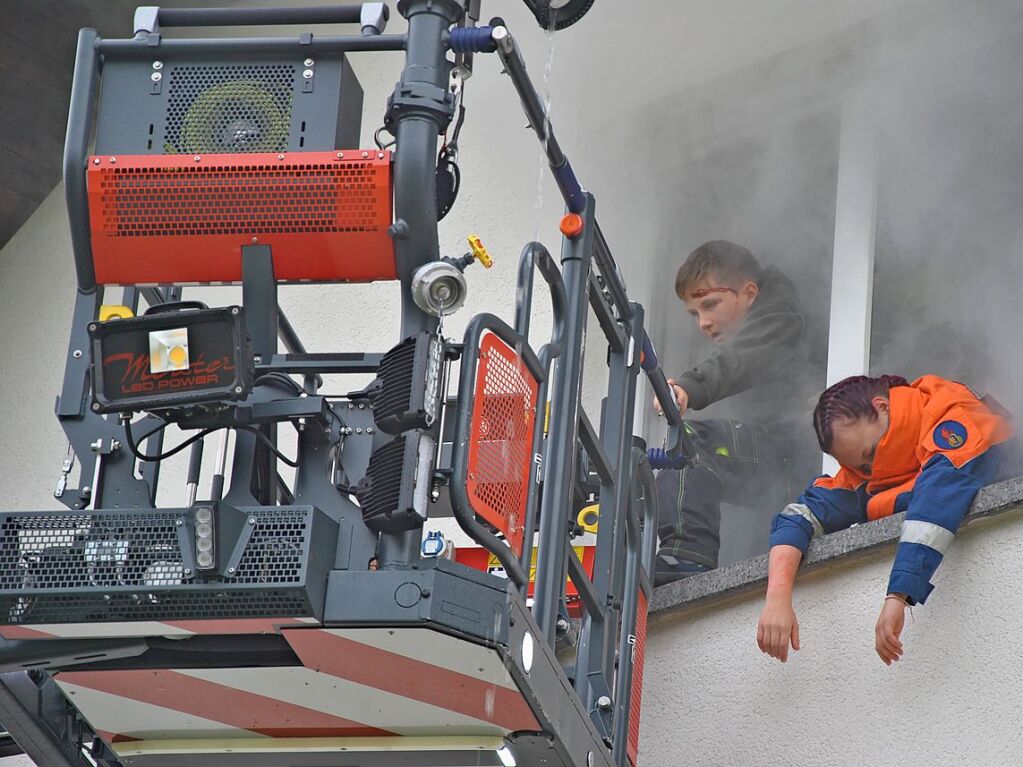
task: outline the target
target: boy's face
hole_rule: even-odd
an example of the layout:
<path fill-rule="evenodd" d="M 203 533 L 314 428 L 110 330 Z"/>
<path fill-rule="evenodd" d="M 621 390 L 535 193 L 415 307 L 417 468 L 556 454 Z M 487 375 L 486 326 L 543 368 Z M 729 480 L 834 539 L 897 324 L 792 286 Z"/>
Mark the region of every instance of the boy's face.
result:
<path fill-rule="evenodd" d="M 733 335 L 743 321 L 759 292 L 759 288 L 755 282 L 747 281 L 738 287 L 731 287 L 720 282 L 715 275 L 709 274 L 687 290 L 683 299 L 687 312 L 696 320 L 700 331 L 716 343 L 721 343 Z"/>
<path fill-rule="evenodd" d="M 836 419 L 832 425 L 832 441 L 830 453 L 842 466 L 855 470 L 865 477 L 870 477 L 878 444 L 886 433 L 890 422 L 890 404 L 888 399 L 879 396 L 872 399 L 876 417 L 871 418 L 865 417 Z"/>

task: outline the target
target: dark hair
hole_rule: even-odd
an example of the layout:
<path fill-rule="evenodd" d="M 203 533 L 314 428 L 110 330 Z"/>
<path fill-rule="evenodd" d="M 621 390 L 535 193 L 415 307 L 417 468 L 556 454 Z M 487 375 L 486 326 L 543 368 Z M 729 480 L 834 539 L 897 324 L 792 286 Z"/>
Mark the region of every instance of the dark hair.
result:
<path fill-rule="evenodd" d="M 908 385 L 907 379 L 897 375 L 883 375 L 878 377 L 860 376 L 848 377 L 831 386 L 822 393 L 814 411 L 814 426 L 820 447 L 825 452 L 830 452 L 834 436 L 833 431 L 834 421 L 840 419 L 877 418 L 877 413 L 872 403 L 873 398 L 879 396 L 888 398 L 890 388 Z"/>
<path fill-rule="evenodd" d="M 675 285 L 676 294 L 683 299 L 687 290 L 711 273 L 728 286 L 737 288 L 745 281 L 752 281 L 761 286 L 763 279 L 763 270 L 751 252 L 746 248 L 726 240 L 715 240 L 704 243 L 693 251 L 679 269 L 676 276 Z"/>

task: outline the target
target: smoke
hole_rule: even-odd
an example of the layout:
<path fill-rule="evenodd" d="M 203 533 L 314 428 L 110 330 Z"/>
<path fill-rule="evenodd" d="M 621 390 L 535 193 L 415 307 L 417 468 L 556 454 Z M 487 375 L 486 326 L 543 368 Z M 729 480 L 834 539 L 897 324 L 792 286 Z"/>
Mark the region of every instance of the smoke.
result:
<path fill-rule="evenodd" d="M 690 251 L 705 240 L 725 238 L 747 245 L 763 264 L 780 267 L 796 284 L 807 320 L 811 353 L 809 369 L 795 372 L 816 392 L 825 387 L 830 302 L 849 294 L 850 285 L 830 285 L 842 115 L 853 98 L 875 130 L 879 163 L 870 373 L 900 373 L 911 379 L 928 372 L 960 380 L 1023 413 L 1023 393 L 1011 384 L 1023 376 L 1014 313 L 1023 284 L 1021 267 L 1023 188 L 1023 80 L 1023 6 L 1007 0 L 917 2 L 770 4 L 777 17 L 750 1 L 719 4 L 714 14 L 691 3 L 658 4 L 658 24 L 644 27 L 641 41 L 626 29 L 613 56 L 596 55 L 602 45 L 581 37 L 617 4 L 599 2 L 559 58 L 570 71 L 574 52 L 589 51 L 592 63 L 583 75 L 563 77 L 561 93 L 600 82 L 604 98 L 574 108 L 558 126 L 583 180 L 598 197 L 598 215 L 630 284 L 630 294 L 648 304 L 647 322 L 668 374 L 682 370 L 709 352 L 672 290 L 674 272 Z M 722 563 L 763 550 L 765 522 L 777 509 L 765 509 L 723 525 Z M 815 445 L 807 408 L 793 415 L 805 445 Z M 649 442 L 658 443 L 664 426 L 651 415 L 645 424 Z M 727 400 L 712 415 L 727 415 Z"/>

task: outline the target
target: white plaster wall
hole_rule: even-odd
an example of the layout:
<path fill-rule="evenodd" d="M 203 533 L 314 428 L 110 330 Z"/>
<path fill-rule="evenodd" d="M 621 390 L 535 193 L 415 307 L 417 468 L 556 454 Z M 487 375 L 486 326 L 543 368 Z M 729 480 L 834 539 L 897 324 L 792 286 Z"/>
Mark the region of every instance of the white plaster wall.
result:
<path fill-rule="evenodd" d="M 803 577 L 797 582 L 794 601 L 803 648 L 783 664 L 760 653 L 754 635 L 763 600 L 761 594 L 698 612 L 654 621 L 648 633 L 640 750 L 642 767 L 761 765 L 819 766 L 870 765 L 1017 765 L 1023 762 L 1023 736 L 1016 720 L 1023 703 L 1020 627 L 1023 623 L 1023 604 L 1014 596 L 1023 568 L 1018 552 L 1023 544 L 1023 520 L 1018 517 L 974 524 L 961 532 L 934 579 L 936 587 L 926 605 L 915 608 L 903 635 L 905 653 L 902 660 L 887 668 L 873 651 L 874 627 L 885 592 L 893 552 L 891 548 L 866 561 Z"/>

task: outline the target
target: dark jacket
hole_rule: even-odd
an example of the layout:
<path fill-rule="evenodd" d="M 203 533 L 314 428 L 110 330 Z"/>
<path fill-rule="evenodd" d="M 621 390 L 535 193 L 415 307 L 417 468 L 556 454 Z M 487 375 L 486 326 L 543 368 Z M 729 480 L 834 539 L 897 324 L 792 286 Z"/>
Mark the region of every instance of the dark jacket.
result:
<path fill-rule="evenodd" d="M 720 416 L 751 423 L 767 425 L 796 422 L 805 419 L 810 408 L 808 400 L 812 385 L 808 362 L 804 316 L 800 313 L 795 285 L 775 267 L 765 269 L 759 294 L 736 333 L 716 347 L 710 355 L 676 379 L 688 395 L 690 409 L 701 410 L 725 398 Z"/>

